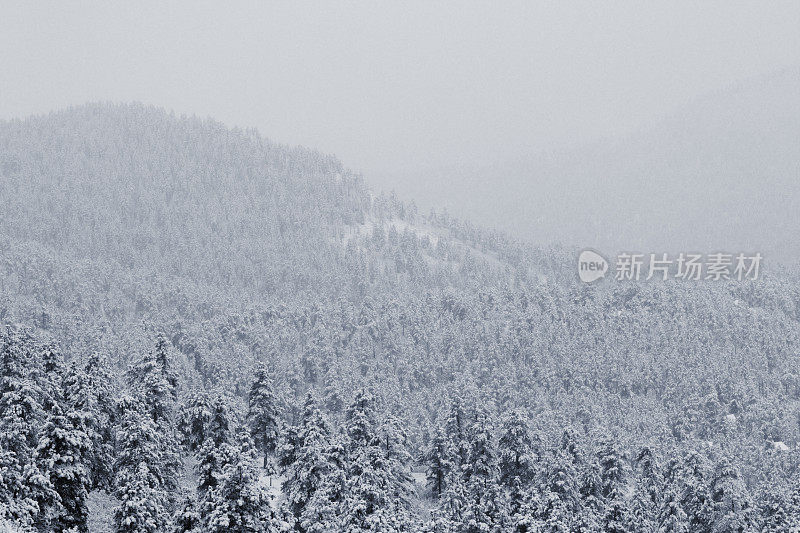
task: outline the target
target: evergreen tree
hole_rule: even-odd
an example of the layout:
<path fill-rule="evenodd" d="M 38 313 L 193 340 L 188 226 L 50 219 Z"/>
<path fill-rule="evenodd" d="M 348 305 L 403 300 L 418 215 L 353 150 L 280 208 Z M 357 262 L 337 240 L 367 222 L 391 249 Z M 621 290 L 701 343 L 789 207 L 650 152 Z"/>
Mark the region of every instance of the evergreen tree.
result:
<path fill-rule="evenodd" d="M 454 469 L 454 464 L 449 454 L 450 450 L 446 433 L 442 427 L 437 427 L 434 435 L 429 444 L 428 448 L 421 458 L 426 467 L 426 478 L 431 492 L 437 500 L 441 498 L 445 491 L 446 487 L 446 481 Z"/>
<path fill-rule="evenodd" d="M 623 459 L 620 454 L 615 445 L 609 438 L 601 442 L 597 455 L 598 461 L 600 468 L 600 496 L 608 500 L 612 499 L 621 492 L 626 481 L 627 469 Z"/>
<path fill-rule="evenodd" d="M 711 484 L 711 496 L 713 503 L 713 533 L 738 533 L 749 531 L 752 525 L 752 505 L 746 488 L 737 469 L 730 464 L 729 460 L 723 458 L 716 467 Z"/>
<path fill-rule="evenodd" d="M 263 364 L 257 370 L 248 395 L 248 410 L 247 419 L 252 437 L 258 450 L 264 457 L 263 465 L 266 469 L 271 456 L 275 453 L 278 442 L 279 422 L 280 418 L 277 401 L 274 392 L 274 387 L 267 367 Z"/>
<path fill-rule="evenodd" d="M 635 463 L 636 467 L 635 476 L 634 493 L 629 506 L 632 522 L 637 530 L 656 530 L 664 483 L 661 469 L 654 454 L 650 448 L 644 447 L 637 456 Z"/>
<path fill-rule="evenodd" d="M 52 405 L 37 448 L 38 461 L 59 497 L 60 504 L 51 525 L 57 531 L 70 531 L 87 532 L 88 508 L 87 504 L 88 490 L 91 485 L 90 473 L 91 453 L 91 442 L 85 430 L 86 424 L 86 416 L 82 411 L 74 410 L 67 413 L 62 413 L 62 406 L 66 402 L 60 401 Z"/>
<path fill-rule="evenodd" d="M 391 413 L 387 413 L 380 424 L 379 435 L 383 451 L 391 473 L 392 483 L 390 496 L 395 512 L 399 515 L 408 511 L 411 506 L 411 500 L 416 492 L 410 472 L 411 456 L 407 449 L 408 437 L 405 431 L 403 422 Z"/>
<path fill-rule="evenodd" d="M 52 404 L 63 401 L 63 380 L 66 372 L 64 360 L 60 351 L 53 343 L 49 343 L 38 349 L 40 361 L 39 368 L 31 368 L 29 376 L 38 383 L 43 393 L 42 400 L 42 407 L 47 410 Z"/>
<path fill-rule="evenodd" d="M 235 419 L 230 407 L 228 399 L 222 395 L 217 395 L 212 397 L 205 393 L 193 393 L 182 406 L 178 415 L 177 428 L 180 435 L 182 444 L 191 452 L 196 452 L 208 441 L 217 446 L 230 441 L 231 429 L 235 423 Z"/>
<path fill-rule="evenodd" d="M 653 504 L 658 505 L 659 494 L 663 492 L 664 481 L 660 466 L 654 453 L 648 446 L 641 450 L 636 459 L 636 464 L 639 470 L 640 478 L 640 485 L 647 497 Z"/>
<path fill-rule="evenodd" d="M 440 521 L 445 521 L 450 524 L 450 527 L 454 530 L 461 526 L 462 518 L 469 504 L 468 492 L 464 482 L 464 477 L 460 471 L 453 470 L 449 473 L 447 481 L 445 485 L 445 492 L 439 500 Z"/>
<path fill-rule="evenodd" d="M 298 529 L 307 533 L 328 533 L 334 531 L 339 531 L 342 527 L 342 510 L 345 504 L 347 487 L 347 468 L 346 449 L 341 439 L 336 436 L 331 436 L 331 443 L 324 453 L 324 475 L 319 486 L 315 489 L 303 509 L 297 524 Z"/>
<path fill-rule="evenodd" d="M 93 393 L 95 397 L 95 402 L 101 407 L 108 406 L 108 414 L 113 416 L 114 410 L 111 404 L 116 392 L 117 380 L 115 372 L 113 371 L 106 355 L 100 352 L 95 351 L 90 354 L 84 366 L 84 372 L 88 381 L 88 387 Z"/>
<path fill-rule="evenodd" d="M 208 435 L 210 422 L 212 415 L 212 402 L 209 396 L 205 393 L 192 393 L 182 405 L 178 414 L 177 425 L 177 429 L 180 436 L 181 443 L 189 452 L 196 453 L 201 447 L 205 441 Z"/>
<path fill-rule="evenodd" d="M 373 397 L 369 392 L 363 390 L 358 392 L 346 412 L 347 454 L 346 489 L 342 512 L 342 531 L 381 531 L 393 527 L 392 523 L 407 511 L 393 500 L 393 496 L 397 494 L 399 481 L 395 478 L 391 462 L 382 448 L 379 435 L 377 431 L 378 424 Z"/>
<path fill-rule="evenodd" d="M 300 427 L 293 425 L 288 425 L 281 436 L 277 450 L 277 466 L 280 468 L 286 468 L 295 462 L 299 443 L 298 433 L 300 432 Z"/>
<path fill-rule="evenodd" d="M 167 520 L 166 499 L 163 493 L 158 487 L 157 478 L 146 463 L 141 462 L 133 469 L 127 469 L 117 474 L 116 479 L 117 489 L 115 493 L 120 503 L 114 514 L 115 533 L 157 533 L 165 531 Z"/>
<path fill-rule="evenodd" d="M 27 331 L 8 326 L 0 330 L 0 501 L 6 502 L 6 513 L 9 518 L 23 524 L 34 524 L 46 528 L 54 511 L 58 509 L 58 497 L 47 475 L 41 471 L 36 459 L 36 449 L 38 445 L 38 432 L 44 416 L 42 402 L 48 400 L 41 384 L 33 378 L 41 375 L 36 356 L 38 349 Z"/>
<path fill-rule="evenodd" d="M 196 455 L 197 462 L 196 466 L 198 477 L 198 493 L 202 501 L 210 497 L 209 492 L 218 485 L 219 478 L 222 470 L 229 460 L 228 454 L 231 450 L 227 443 L 223 443 L 219 446 L 211 439 L 206 439 Z"/>
<path fill-rule="evenodd" d="M 666 491 L 661 500 L 662 503 L 658 519 L 658 533 L 689 533 L 689 523 L 687 515 L 684 511 L 678 494 L 670 487 Z"/>
<path fill-rule="evenodd" d="M 172 363 L 165 336 L 161 334 L 157 337 L 156 348 L 128 368 L 128 382 L 131 392 L 140 393 L 140 397 L 147 407 L 153 421 L 165 428 L 170 427 L 173 420 L 177 396 L 178 379 Z"/>
<path fill-rule="evenodd" d="M 687 518 L 690 531 L 701 533 L 712 531 L 714 506 L 709 485 L 711 475 L 709 466 L 705 457 L 696 451 L 691 450 L 684 455 L 683 461 L 672 466 L 668 475 L 670 479 L 674 479 L 680 486 L 680 501 Z"/>
<path fill-rule="evenodd" d="M 233 414 L 229 406 L 229 402 L 223 395 L 217 395 L 213 400 L 211 406 L 211 415 L 208 422 L 208 428 L 206 432 L 206 440 L 209 440 L 219 447 L 222 443 L 230 442 L 232 430 L 235 422 Z"/>
<path fill-rule="evenodd" d="M 115 494 L 120 503 L 115 512 L 115 524 L 117 533 L 126 532 L 137 533 L 165 531 L 170 502 L 168 495 L 172 487 L 168 479 L 171 475 L 171 461 L 168 457 L 169 451 L 162 441 L 166 436 L 161 433 L 159 427 L 151 418 L 150 411 L 147 406 L 129 397 L 124 397 L 119 403 L 121 422 L 117 432 L 117 458 L 115 464 Z"/>
<path fill-rule="evenodd" d="M 198 481 L 198 493 L 205 502 L 210 496 L 209 491 L 217 486 L 222 470 L 230 460 L 229 454 L 232 449 L 229 445 L 232 439 L 231 428 L 234 423 L 227 401 L 220 395 L 209 401 L 202 400 L 192 408 L 185 412 L 186 418 L 182 419 L 184 427 L 188 427 L 186 435 L 191 447 L 196 447 L 201 435 L 203 438 L 202 444 L 197 449 L 195 456 L 197 461 Z"/>
<path fill-rule="evenodd" d="M 791 531 L 800 524 L 800 510 L 793 505 L 791 494 L 787 487 L 782 485 L 770 487 L 760 498 L 759 508 L 762 527 L 761 530 L 764 533 L 776 533 L 780 532 Z"/>
<path fill-rule="evenodd" d="M 461 522 L 461 528 L 465 533 L 502 532 L 508 525 L 508 512 L 506 498 L 500 485 L 497 448 L 493 440 L 488 418 L 484 413 L 479 413 L 472 428 L 470 454 L 465 468 L 466 498 L 467 502 Z"/>
<path fill-rule="evenodd" d="M 203 507 L 205 520 L 205 530 L 209 533 L 267 533 L 276 530 L 272 515 L 268 496 L 258 483 L 258 468 L 255 455 L 255 449 L 247 433 L 241 432 L 235 444 L 221 444 L 227 449 L 224 454 L 227 459 L 219 474 L 216 485 L 212 487 Z"/>
<path fill-rule="evenodd" d="M 92 381 L 83 369 L 72 363 L 67 366 L 63 382 L 64 397 L 63 402 L 64 409 L 69 413 L 71 417 L 80 419 L 79 427 L 89 440 L 89 448 L 86 452 L 87 458 L 84 464 L 87 468 L 90 482 L 87 488 L 90 490 L 95 488 L 108 489 L 112 488 L 112 473 L 114 457 L 113 439 L 113 430 L 110 426 L 112 422 L 112 407 L 100 405 L 97 391 L 92 390 Z"/>
<path fill-rule="evenodd" d="M 657 531 L 658 507 L 651 501 L 649 496 L 640 483 L 636 483 L 633 493 L 628 500 L 629 523 L 632 529 L 636 531 Z"/>
<path fill-rule="evenodd" d="M 449 442 L 449 455 L 452 459 L 458 470 L 468 461 L 470 451 L 468 431 L 469 425 L 461 399 L 457 397 L 452 397 L 445 425 L 446 432 Z"/>
<path fill-rule="evenodd" d="M 518 478 L 523 486 L 527 486 L 533 481 L 536 474 L 536 462 L 538 453 L 535 446 L 534 441 L 530 433 L 528 420 L 520 410 L 515 410 L 503 421 L 500 438 L 498 443 L 499 453 L 500 481 L 507 486 L 511 486 L 513 479 Z"/>
<path fill-rule="evenodd" d="M 285 479 L 282 487 L 290 509 L 297 522 L 297 528 L 302 531 L 302 520 L 306 507 L 316 491 L 320 488 L 334 466 L 329 463 L 328 451 L 331 443 L 330 438 L 330 430 L 326 421 L 315 405 L 313 397 L 309 394 L 304 405 L 301 423 L 295 438 L 295 448 L 292 454 L 293 459 L 284 471 Z"/>
<path fill-rule="evenodd" d="M 512 508 L 509 504 L 509 523 L 514 533 L 531 533 L 538 532 L 543 530 L 543 525 L 538 516 L 541 503 L 538 492 L 535 491 L 532 486 L 524 489 L 515 481 L 510 490 L 509 497 L 509 502 L 518 502 L 517 506 Z"/>
<path fill-rule="evenodd" d="M 605 508 L 605 513 L 603 517 L 603 531 L 609 533 L 633 533 L 631 526 L 630 515 L 626 506 L 625 500 L 621 492 L 615 490 L 607 502 Z"/>
<path fill-rule="evenodd" d="M 177 514 L 174 520 L 172 531 L 174 533 L 188 533 L 194 531 L 199 533 L 202 521 L 202 518 L 198 508 L 198 504 L 195 498 L 191 495 L 187 495 L 179 505 Z"/>
<path fill-rule="evenodd" d="M 141 404 L 149 415 L 160 437 L 158 441 L 160 446 L 159 455 L 161 462 L 159 469 L 161 487 L 168 496 L 166 508 L 171 511 L 180 488 L 179 481 L 179 474 L 182 468 L 175 426 L 175 413 L 177 401 L 178 376 L 173 367 L 172 357 L 164 334 L 158 334 L 155 349 L 145 355 L 128 369 L 127 377 L 131 394 L 137 394 Z"/>
<path fill-rule="evenodd" d="M 455 533 L 455 529 L 454 522 L 439 509 L 432 509 L 430 517 L 423 525 L 421 533 Z"/>
<path fill-rule="evenodd" d="M 580 457 L 577 448 L 575 434 L 567 428 L 562 435 L 560 446 L 555 450 L 547 463 L 539 516 L 544 525 L 544 531 L 553 533 L 565 531 L 572 531 L 576 529 L 578 518 L 582 513 L 579 473 Z"/>
<path fill-rule="evenodd" d="M 93 352 L 88 359 L 81 375 L 84 379 L 75 381 L 81 387 L 77 390 L 70 390 L 68 385 L 66 392 L 68 400 L 76 407 L 85 400 L 85 409 L 89 416 L 87 423 L 87 432 L 92 445 L 92 462 L 90 472 L 93 489 L 112 490 L 113 483 L 114 445 L 115 441 L 114 428 L 117 418 L 115 396 L 115 378 L 106 357 L 98 352 Z"/>
<path fill-rule="evenodd" d="M 527 498 L 528 490 L 535 478 L 537 455 L 532 438 L 530 434 L 526 417 L 519 410 L 515 410 L 503 421 L 500 438 L 498 443 L 499 455 L 500 483 L 504 485 L 509 493 L 509 512 L 515 515 L 519 513 Z"/>

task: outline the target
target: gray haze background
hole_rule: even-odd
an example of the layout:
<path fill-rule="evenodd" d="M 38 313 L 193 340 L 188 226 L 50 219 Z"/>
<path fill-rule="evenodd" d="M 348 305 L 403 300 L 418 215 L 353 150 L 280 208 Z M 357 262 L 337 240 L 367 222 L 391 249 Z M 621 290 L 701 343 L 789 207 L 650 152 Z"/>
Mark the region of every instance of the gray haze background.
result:
<path fill-rule="evenodd" d="M 392 3 L 370 2 L 161 3 L 5 2 L 0 3 L 0 118 L 21 117 L 88 101 L 142 101 L 184 113 L 213 117 L 233 126 L 255 127 L 275 141 L 309 146 L 337 154 L 347 166 L 362 171 L 374 189 L 393 190 L 424 208 L 444 206 L 457 215 L 538 243 L 557 241 L 608 250 L 673 251 L 760 251 L 773 258 L 796 260 L 800 255 L 800 5 L 796 2 L 612 2 Z"/>

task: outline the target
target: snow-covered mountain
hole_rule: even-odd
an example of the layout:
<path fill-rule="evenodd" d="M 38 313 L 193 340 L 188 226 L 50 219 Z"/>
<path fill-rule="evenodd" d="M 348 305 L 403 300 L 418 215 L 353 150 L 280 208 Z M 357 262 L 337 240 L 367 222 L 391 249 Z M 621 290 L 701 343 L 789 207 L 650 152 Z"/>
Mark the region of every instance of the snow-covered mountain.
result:
<path fill-rule="evenodd" d="M 794 273 L 770 268 L 759 280 L 718 282 L 577 282 L 574 249 L 557 246 L 537 249 L 442 212 L 422 213 L 412 204 L 369 191 L 361 177 L 330 156 L 267 141 L 258 134 L 139 105 L 94 104 L 0 125 L 0 320 L 11 325 L 0 331 L 0 516 L 35 522 L 46 532 L 50 521 L 86 523 L 86 488 L 100 508 L 88 522 L 155 520 L 159 532 L 175 518 L 220 532 L 231 517 L 251 517 L 270 532 L 291 523 L 322 524 L 318 530 L 436 531 L 476 521 L 497 532 L 514 524 L 552 525 L 568 531 L 616 520 L 635 521 L 643 532 L 674 510 L 681 524 L 767 523 L 772 500 L 791 501 L 800 435 L 800 286 Z M 671 165 L 680 179 L 710 160 L 702 149 L 691 167 L 668 161 L 697 147 L 655 145 L 645 135 L 622 152 L 651 155 L 626 158 L 619 182 L 653 198 L 640 216 L 677 201 L 667 184 Z M 287 504 L 273 517 L 257 481 L 273 460 L 279 462 Z M 737 155 L 735 139 L 713 146 L 726 165 Z M 653 157 L 663 163 L 644 186 L 635 181 Z M 541 198 L 537 217 L 549 225 L 555 208 Z M 594 160 L 613 167 L 620 161 L 608 147 Z M 783 167 L 747 168 L 741 167 L 783 180 Z M 48 500 L 48 487 L 58 487 L 67 503 Z M 730 189 L 731 203 L 756 193 Z M 691 494 L 678 508 L 669 497 Z M 428 472 L 424 488 L 410 482 Z M 728 182 L 702 185 L 727 191 Z M 178 502 L 180 486 L 191 496 Z"/>

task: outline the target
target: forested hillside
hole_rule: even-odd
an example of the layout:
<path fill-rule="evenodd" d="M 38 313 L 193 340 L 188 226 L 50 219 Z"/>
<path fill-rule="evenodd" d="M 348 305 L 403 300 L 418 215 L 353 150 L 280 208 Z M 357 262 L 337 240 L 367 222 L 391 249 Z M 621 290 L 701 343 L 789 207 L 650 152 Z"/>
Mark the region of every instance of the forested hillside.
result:
<path fill-rule="evenodd" d="M 800 437 L 800 287 L 796 272 L 768 265 L 761 280 L 739 282 L 609 282 L 585 286 L 575 278 L 575 249 L 537 248 L 436 212 L 424 213 L 392 196 L 371 194 L 362 178 L 329 155 L 272 143 L 253 131 L 231 130 L 211 120 L 179 117 L 145 106 L 94 104 L 0 125 L 0 320 L 4 325 L 0 349 L 0 505 L 8 521 L 46 531 L 86 531 L 88 493 L 113 495 L 116 531 L 783 531 L 800 524 L 800 485 L 796 485 Z M 269 472 L 282 490 L 270 492 L 260 483 Z M 412 472 L 426 472 L 426 483 L 414 483 Z"/>

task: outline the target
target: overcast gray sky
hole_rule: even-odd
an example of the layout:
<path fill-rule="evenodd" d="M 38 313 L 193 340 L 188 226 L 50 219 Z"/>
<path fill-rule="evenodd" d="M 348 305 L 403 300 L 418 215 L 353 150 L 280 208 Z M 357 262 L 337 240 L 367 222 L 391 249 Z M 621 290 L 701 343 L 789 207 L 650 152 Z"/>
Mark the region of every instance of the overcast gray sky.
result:
<path fill-rule="evenodd" d="M 16 117 L 94 100 L 140 101 L 187 113 L 213 117 L 232 125 L 253 126 L 275 141 L 311 146 L 338 155 L 348 167 L 362 170 L 380 184 L 382 176 L 406 169 L 478 163 L 619 134 L 660 116 L 698 94 L 800 62 L 800 3 L 794 2 L 501 2 L 315 2 L 198 3 L 194 2 L 0 2 L 0 118 Z"/>

